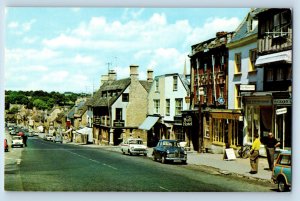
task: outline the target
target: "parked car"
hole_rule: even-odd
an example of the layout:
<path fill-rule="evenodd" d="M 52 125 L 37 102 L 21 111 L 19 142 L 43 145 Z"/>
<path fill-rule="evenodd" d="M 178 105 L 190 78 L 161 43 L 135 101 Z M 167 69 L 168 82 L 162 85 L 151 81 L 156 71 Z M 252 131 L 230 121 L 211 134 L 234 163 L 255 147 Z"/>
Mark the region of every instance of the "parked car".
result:
<path fill-rule="evenodd" d="M 53 141 L 54 140 L 54 136 L 49 134 L 48 133 L 45 137 L 45 140 L 49 141 Z"/>
<path fill-rule="evenodd" d="M 23 138 L 20 136 L 13 136 L 12 141 L 12 145 L 10 146 L 14 147 L 17 146 L 24 147 Z"/>
<path fill-rule="evenodd" d="M 63 141 L 63 139 L 61 135 L 56 135 L 53 140 L 53 142 L 56 142 L 54 143 L 58 142 L 62 143 Z"/>
<path fill-rule="evenodd" d="M 131 138 L 125 141 L 121 144 L 121 151 L 123 154 L 127 154 L 126 153 L 130 155 L 137 154 L 144 154 L 142 155 L 147 156 L 147 146 L 144 145 L 142 139 L 136 138 Z"/>
<path fill-rule="evenodd" d="M 188 163 L 187 162 L 187 153 L 185 149 L 184 151 L 184 148 L 180 146 L 179 141 L 175 140 L 160 140 L 157 145 L 157 146 L 153 148 L 153 151 L 152 156 L 154 161 L 159 160 L 163 163 L 165 163 L 169 161 L 176 162 L 180 162 L 184 164 Z"/>
<path fill-rule="evenodd" d="M 291 178 L 292 180 L 291 173 L 292 175 L 291 166 L 292 162 L 291 161 L 292 157 L 291 156 L 291 151 L 284 151 L 280 153 L 279 153 L 278 157 L 274 165 L 272 176 L 272 178 L 273 182 L 278 184 L 278 191 L 282 192 L 290 190 L 291 186 Z"/>
<path fill-rule="evenodd" d="M 4 139 L 4 151 L 7 152 L 8 152 L 8 146 L 7 139 Z"/>

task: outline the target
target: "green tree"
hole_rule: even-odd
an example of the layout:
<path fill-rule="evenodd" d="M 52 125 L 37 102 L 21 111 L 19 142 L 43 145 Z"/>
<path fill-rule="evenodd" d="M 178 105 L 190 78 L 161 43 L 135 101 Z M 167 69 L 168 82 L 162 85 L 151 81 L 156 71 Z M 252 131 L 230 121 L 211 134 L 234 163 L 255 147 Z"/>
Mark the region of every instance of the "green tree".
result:
<path fill-rule="evenodd" d="M 49 108 L 48 107 L 48 106 L 46 102 L 40 99 L 35 99 L 33 102 L 33 106 L 37 108 L 38 109 L 44 110 Z"/>

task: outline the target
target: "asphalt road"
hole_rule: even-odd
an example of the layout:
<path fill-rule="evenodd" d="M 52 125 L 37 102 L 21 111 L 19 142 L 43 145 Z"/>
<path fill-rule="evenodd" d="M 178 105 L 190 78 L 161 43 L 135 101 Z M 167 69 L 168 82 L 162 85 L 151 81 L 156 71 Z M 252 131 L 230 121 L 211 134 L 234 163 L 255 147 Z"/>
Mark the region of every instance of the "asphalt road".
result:
<path fill-rule="evenodd" d="M 10 152 L 5 153 L 5 190 L 10 191 L 59 191 L 110 192 L 264 192 L 273 191 L 273 185 L 236 177 L 216 174 L 215 172 L 208 169 L 190 165 L 172 164 L 161 164 L 143 156 L 130 156 L 98 148 L 90 148 L 83 146 L 56 143 L 45 141 L 36 137 L 33 137 L 28 139 L 28 147 L 10 149 Z"/>

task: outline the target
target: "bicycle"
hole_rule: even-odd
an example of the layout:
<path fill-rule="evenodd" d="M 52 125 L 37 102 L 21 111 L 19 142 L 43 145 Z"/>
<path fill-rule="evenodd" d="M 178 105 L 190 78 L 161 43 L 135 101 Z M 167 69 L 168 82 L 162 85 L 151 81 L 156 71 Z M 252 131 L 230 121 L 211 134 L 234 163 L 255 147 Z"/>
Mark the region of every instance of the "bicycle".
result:
<path fill-rule="evenodd" d="M 240 158 L 244 158 L 245 159 L 249 157 L 250 155 L 251 145 L 246 145 L 242 146 L 238 151 L 238 155 L 239 153 Z"/>

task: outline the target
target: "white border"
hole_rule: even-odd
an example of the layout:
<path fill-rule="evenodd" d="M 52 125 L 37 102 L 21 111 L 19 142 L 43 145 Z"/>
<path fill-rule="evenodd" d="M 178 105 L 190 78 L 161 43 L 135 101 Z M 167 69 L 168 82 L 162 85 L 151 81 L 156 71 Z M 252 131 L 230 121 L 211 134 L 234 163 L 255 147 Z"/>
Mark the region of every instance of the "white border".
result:
<path fill-rule="evenodd" d="M 299 81 L 296 80 L 300 74 L 300 70 L 299 59 L 294 55 L 299 55 L 299 41 L 298 39 L 300 35 L 299 30 L 299 21 L 300 17 L 299 8 L 300 0 L 253 0 L 249 1 L 233 0 L 187 0 L 183 1 L 165 0 L 113 0 L 25 0 L 0 0 L 0 44 L 4 44 L 4 15 L 5 6 L 50 7 L 129 7 L 289 7 L 293 8 L 294 20 L 293 18 L 294 25 L 293 30 L 294 34 L 293 61 L 293 140 L 293 189 L 292 193 L 200 193 L 111 193 L 47 193 L 19 192 L 15 193 L 9 192 L 4 192 L 3 184 L 4 168 L 3 160 L 0 160 L 1 165 L 0 168 L 1 175 L 0 188 L 0 200 L 20 200 L 24 201 L 29 200 L 40 200 L 44 201 L 53 200 L 72 200 L 76 201 L 90 199 L 101 200 L 175 200 L 212 200 L 228 200 L 232 201 L 239 200 L 282 200 L 296 200 L 296 193 L 299 192 L 299 156 L 295 157 L 295 153 L 300 153 L 299 148 L 299 136 L 300 124 L 298 121 L 299 105 L 298 107 L 300 93 L 299 88 Z M 1 45 L 0 52 L 0 107 L 1 111 L 0 120 L 0 136 L 4 131 L 4 116 L 3 118 L 4 110 L 4 52 L 3 45 Z M 2 154 L 0 158 L 5 159 Z M 1 155 L 4 149 L 1 149 Z M 3 136 L 1 136 L 1 144 L 2 140 Z"/>

